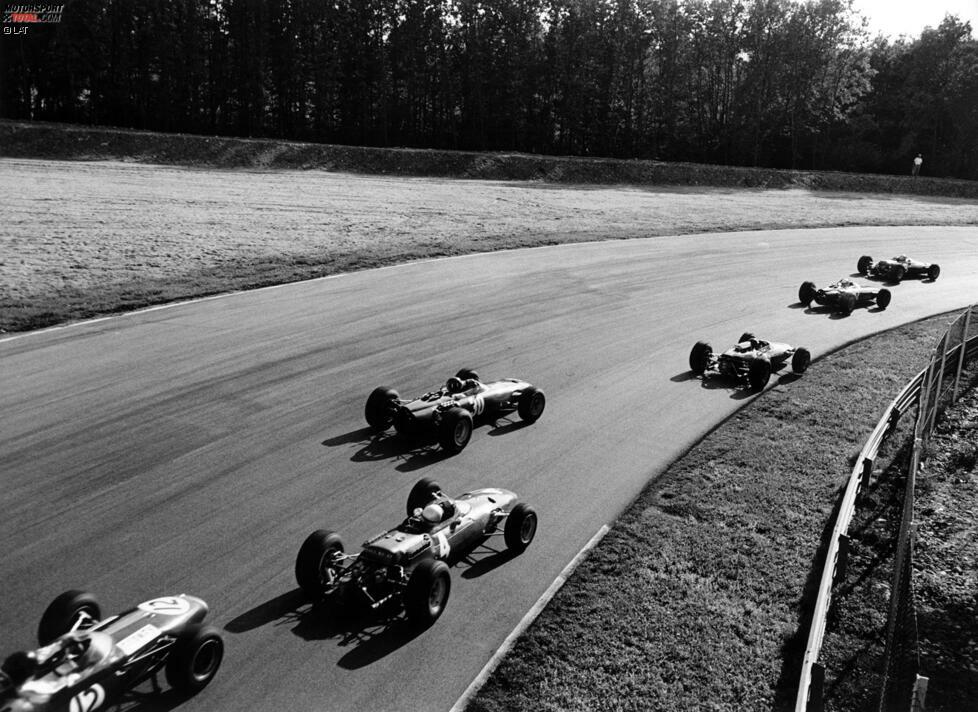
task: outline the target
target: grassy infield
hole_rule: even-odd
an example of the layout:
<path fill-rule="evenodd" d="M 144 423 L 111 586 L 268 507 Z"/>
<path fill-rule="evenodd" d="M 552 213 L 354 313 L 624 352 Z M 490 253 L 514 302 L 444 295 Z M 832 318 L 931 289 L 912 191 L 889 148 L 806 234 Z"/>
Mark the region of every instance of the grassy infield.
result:
<path fill-rule="evenodd" d="M 744 709 L 791 708 L 814 588 L 820 569 L 820 549 L 830 531 L 841 488 L 864 439 L 885 405 L 924 363 L 948 317 L 934 317 L 855 344 L 817 361 L 803 378 L 782 383 L 745 407 L 652 481 L 529 630 L 470 705 L 471 710 Z M 219 284 L 234 284 L 234 275 L 217 272 L 207 278 Z M 847 695 L 851 697 L 859 683 L 848 680 Z M 837 653 L 837 663 L 846 665 L 845 652 Z"/>

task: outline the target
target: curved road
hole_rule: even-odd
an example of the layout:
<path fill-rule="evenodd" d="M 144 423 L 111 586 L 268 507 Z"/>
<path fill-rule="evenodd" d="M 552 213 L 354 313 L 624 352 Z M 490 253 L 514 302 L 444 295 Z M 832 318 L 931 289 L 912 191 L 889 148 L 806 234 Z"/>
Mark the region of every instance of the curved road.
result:
<path fill-rule="evenodd" d="M 211 620 L 226 629 L 225 666 L 209 688 L 179 709 L 447 710 L 530 606 L 601 525 L 611 521 L 653 476 L 744 401 L 733 388 L 705 388 L 687 376 L 687 353 L 698 337 L 725 347 L 743 331 L 807 346 L 817 355 L 871 332 L 978 301 L 978 227 L 965 228 L 853 228 L 689 236 L 547 247 L 418 263 L 204 300 L 0 340 L 3 377 L 0 414 L 4 516 L 0 518 L 3 654 L 32 643 L 37 620 L 47 602 L 64 588 L 79 587 L 96 592 L 109 612 L 161 593 L 194 592 L 212 604 Z M 407 491 L 420 476 L 435 477 L 450 494 L 489 484 L 512 488 L 540 512 L 537 541 L 515 560 L 487 548 L 453 569 L 453 595 L 436 626 L 413 638 L 399 620 L 343 624 L 315 615 L 297 594 L 292 572 L 296 549 L 312 528 L 340 530 L 350 548 L 402 518 Z M 406 395 L 422 393 L 466 365 L 484 377 L 521 376 L 547 390 L 549 407 L 531 428 L 505 422 L 478 428 L 467 450 L 445 459 L 435 450 L 404 451 L 392 438 L 372 439 L 362 421 L 363 402 L 372 387 L 388 383 Z M 910 281 L 896 287 L 889 310 L 860 310 L 844 320 L 796 305 L 797 287 L 804 278 L 824 283 L 852 273 L 858 255 L 888 256 L 897 250 L 940 262 L 945 270 L 937 283 Z M 138 709 L 170 709 L 177 700 L 149 695 Z"/>

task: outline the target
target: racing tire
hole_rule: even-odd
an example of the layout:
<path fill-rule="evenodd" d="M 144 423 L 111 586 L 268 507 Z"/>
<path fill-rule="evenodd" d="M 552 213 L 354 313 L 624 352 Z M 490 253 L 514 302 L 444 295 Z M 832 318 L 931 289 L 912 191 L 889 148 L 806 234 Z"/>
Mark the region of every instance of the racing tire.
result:
<path fill-rule="evenodd" d="M 906 273 L 906 268 L 901 265 L 899 265 L 891 270 L 889 277 L 890 281 L 894 283 L 899 284 L 903 279 Z"/>
<path fill-rule="evenodd" d="M 519 398 L 517 406 L 517 411 L 521 419 L 528 423 L 532 423 L 539 419 L 544 411 L 546 404 L 546 398 L 544 392 L 536 387 L 531 386 L 522 392 Z"/>
<path fill-rule="evenodd" d="M 884 288 L 879 290 L 876 297 L 876 304 L 880 310 L 885 310 L 891 302 L 892 295 L 890 291 Z"/>
<path fill-rule="evenodd" d="M 451 589 L 451 579 L 448 565 L 442 560 L 428 559 L 421 562 L 411 573 L 404 594 L 405 612 L 410 623 L 422 628 L 430 627 L 441 615 L 447 603 Z"/>
<path fill-rule="evenodd" d="M 858 273 L 864 276 L 868 274 L 873 264 L 873 259 L 869 256 L 863 255 L 858 259 L 857 264 L 857 269 Z"/>
<path fill-rule="evenodd" d="M 856 295 L 847 292 L 840 295 L 838 307 L 838 311 L 842 314 L 847 316 L 851 314 L 856 306 L 857 300 Z"/>
<path fill-rule="evenodd" d="M 317 530 L 308 536 L 300 548 L 296 558 L 295 567 L 296 582 L 306 595 L 314 599 L 322 597 L 335 583 L 336 571 L 333 562 L 337 554 L 342 554 L 344 550 L 342 539 L 336 532 L 328 530 Z"/>
<path fill-rule="evenodd" d="M 216 628 L 197 624 L 189 624 L 180 635 L 167 658 L 165 669 L 166 678 L 169 685 L 181 695 L 190 696 L 199 692 L 210 683 L 220 666 L 224 655 L 224 641 Z"/>
<path fill-rule="evenodd" d="M 806 371 L 811 361 L 811 353 L 805 348 L 799 347 L 794 353 L 792 357 L 792 368 L 793 372 L 800 375 Z"/>
<path fill-rule="evenodd" d="M 689 363 L 691 371 L 700 376 L 709 366 L 713 353 L 711 345 L 704 341 L 699 341 L 692 347 L 689 357 Z"/>
<path fill-rule="evenodd" d="M 748 383 L 751 390 L 757 392 L 762 391 L 769 381 L 771 376 L 772 368 L 770 360 L 766 358 L 758 358 L 750 362 L 748 373 Z"/>
<path fill-rule="evenodd" d="M 416 509 L 422 509 L 435 498 L 436 495 L 441 489 L 438 483 L 431 479 L 427 478 L 423 478 L 416 483 L 412 488 L 408 496 L 406 504 L 406 511 L 408 516 L 411 517 Z"/>
<path fill-rule="evenodd" d="M 90 627 L 101 618 L 101 609 L 93 594 L 78 590 L 68 590 L 55 598 L 43 613 L 38 626 L 37 637 L 40 646 L 48 645 L 61 636 L 76 629 L 84 629 Z"/>
<path fill-rule="evenodd" d="M 527 504 L 517 503 L 507 518 L 504 529 L 504 539 L 508 550 L 514 554 L 521 554 L 531 543 L 536 533 L 538 520 L 535 510 Z"/>
<path fill-rule="evenodd" d="M 464 381 L 469 379 L 473 379 L 479 381 L 479 376 L 477 372 L 471 369 L 464 368 L 455 373 L 456 377 Z"/>
<path fill-rule="evenodd" d="M 452 454 L 457 454 L 465 448 L 471 437 L 473 429 L 473 417 L 468 411 L 460 407 L 453 407 L 444 413 L 439 428 L 439 443 L 443 450 Z"/>
<path fill-rule="evenodd" d="M 941 269 L 938 264 L 931 264 L 928 268 L 927 273 L 928 279 L 933 282 L 937 280 L 940 274 Z"/>
<path fill-rule="evenodd" d="M 737 342 L 737 344 L 751 341 L 757 338 L 752 332 L 743 332 Z"/>
<path fill-rule="evenodd" d="M 387 430 L 394 422 L 395 408 L 391 406 L 399 400 L 399 395 L 397 391 L 384 386 L 374 389 L 368 398 L 365 407 L 365 418 L 369 426 L 376 431 Z"/>
<path fill-rule="evenodd" d="M 799 288 L 798 295 L 799 302 L 803 304 L 805 307 L 809 307 L 816 296 L 817 290 L 816 285 L 810 281 L 804 281 Z"/>

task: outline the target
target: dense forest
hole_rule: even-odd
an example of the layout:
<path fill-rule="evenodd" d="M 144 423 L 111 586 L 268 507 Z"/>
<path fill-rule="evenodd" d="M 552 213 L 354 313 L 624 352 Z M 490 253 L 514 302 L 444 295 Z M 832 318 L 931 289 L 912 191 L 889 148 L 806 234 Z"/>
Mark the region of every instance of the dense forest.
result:
<path fill-rule="evenodd" d="M 81 0 L 67 0 L 60 24 L 29 25 L 21 34 L 4 33 L 0 50 L 0 117 L 96 124 L 174 132 L 281 138 L 332 143 L 623 157 L 772 167 L 908 174 L 915 154 L 924 154 L 923 175 L 978 179 L 978 43 L 969 24 L 949 15 L 939 26 L 896 41 L 871 36 L 847 0 Z"/>

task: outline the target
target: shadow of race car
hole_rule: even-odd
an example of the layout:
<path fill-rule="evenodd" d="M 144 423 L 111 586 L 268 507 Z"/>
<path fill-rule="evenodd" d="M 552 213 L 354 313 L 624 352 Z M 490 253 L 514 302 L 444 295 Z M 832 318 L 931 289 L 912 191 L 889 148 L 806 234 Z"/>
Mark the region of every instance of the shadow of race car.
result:
<path fill-rule="evenodd" d="M 799 301 L 807 307 L 814 301 L 817 305 L 830 307 L 836 312 L 848 315 L 858 306 L 867 306 L 874 303 L 882 310 L 886 309 L 891 300 L 891 292 L 885 288 L 861 285 L 847 278 L 844 278 L 824 288 L 817 288 L 813 282 L 807 281 L 802 283 L 798 293 Z"/>
<path fill-rule="evenodd" d="M 120 614 L 102 620 L 99 604 L 91 594 L 71 589 L 55 598 L 42 615 L 38 629 L 38 649 L 10 654 L 0 667 L 0 712 L 21 712 L 88 711 L 118 703 L 123 695 L 145 680 L 152 679 L 154 689 L 160 690 L 156 674 L 162 668 L 170 685 L 180 694 L 193 695 L 203 689 L 215 675 L 223 658 L 224 642 L 215 628 L 201 624 L 209 608 L 203 600 L 185 594 L 148 600 Z"/>
<path fill-rule="evenodd" d="M 346 554 L 340 536 L 331 530 L 318 530 L 309 535 L 300 548 L 295 562 L 295 574 L 298 585 L 311 598 L 333 606 L 355 610 L 376 610 L 389 604 L 402 604 L 408 620 L 417 627 L 426 627 L 434 623 L 444 610 L 451 588 L 448 561 L 456 561 L 465 556 L 491 536 L 502 535 L 511 554 L 521 554 L 533 540 L 537 527 L 537 515 L 533 508 L 517 501 L 517 495 L 511 491 L 495 488 L 479 489 L 450 499 L 435 481 L 425 478 L 415 484 L 406 501 L 407 518 L 396 527 L 365 542 L 359 554 Z"/>
<path fill-rule="evenodd" d="M 434 437 L 445 451 L 455 454 L 463 450 L 470 440 L 475 420 L 492 421 L 515 410 L 523 421 L 533 423 L 543 414 L 546 403 L 545 392 L 524 381 L 510 378 L 484 383 L 480 381 L 477 373 L 463 368 L 442 387 L 413 399 L 401 399 L 397 391 L 385 386 L 376 388 L 368 397 L 365 408 L 365 417 L 369 426 L 378 432 L 386 430 L 393 425 L 397 433 L 413 442 Z"/>
<path fill-rule="evenodd" d="M 863 254 L 857 262 L 857 271 L 861 274 L 882 278 L 895 283 L 899 283 L 905 278 L 925 278 L 935 282 L 940 274 L 940 265 L 932 263 L 928 263 L 913 259 L 905 255 L 899 255 L 887 260 L 873 261 L 872 257 Z"/>
<path fill-rule="evenodd" d="M 793 372 L 803 374 L 807 369 L 811 359 L 810 352 L 804 348 L 797 348 L 784 343 L 770 342 L 758 339 L 751 332 L 744 332 L 735 346 L 718 355 L 714 353 L 710 344 L 704 341 L 696 342 L 689 355 L 689 366 L 695 374 L 705 376 L 723 376 L 744 383 L 753 391 L 760 391 L 767 385 L 773 371 L 781 370 L 790 358 Z"/>

